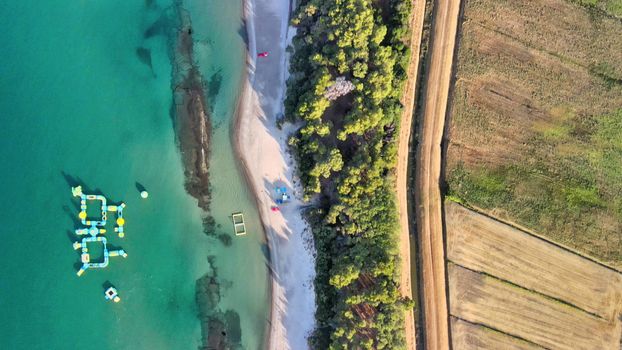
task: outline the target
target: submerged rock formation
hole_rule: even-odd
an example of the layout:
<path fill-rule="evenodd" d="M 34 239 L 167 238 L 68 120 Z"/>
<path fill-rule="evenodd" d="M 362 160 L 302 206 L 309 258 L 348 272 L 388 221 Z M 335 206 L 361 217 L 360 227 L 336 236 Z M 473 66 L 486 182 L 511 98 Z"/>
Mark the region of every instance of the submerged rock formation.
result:
<path fill-rule="evenodd" d="M 241 324 L 239 314 L 232 310 L 227 310 L 223 313 L 218 305 L 221 298 L 221 289 L 224 286 L 219 282 L 216 268 L 214 264 L 214 256 L 209 256 L 208 260 L 210 267 L 209 271 L 203 276 L 196 281 L 196 302 L 198 307 L 203 339 L 203 345 L 202 349 L 210 350 L 241 349 Z"/>
<path fill-rule="evenodd" d="M 210 203 L 209 162 L 211 126 L 206 99 L 205 85 L 199 70 L 193 59 L 193 32 L 189 13 L 183 7 L 182 1 L 178 0 L 174 7 L 174 21 L 178 23 L 170 39 L 174 42 L 171 56 L 173 68 L 172 78 L 174 98 L 174 105 L 171 112 L 185 172 L 185 187 L 188 193 L 198 200 L 198 206 L 208 212 Z M 196 281 L 195 296 L 198 309 L 198 317 L 201 323 L 203 343 L 201 349 L 219 350 L 232 349 L 241 349 L 241 331 L 239 314 L 232 310 L 224 311 L 220 309 L 221 291 L 227 284 L 219 280 L 213 256 L 208 257 L 209 269 L 207 273 Z M 208 214 L 203 221 L 205 233 L 218 239 L 226 246 L 232 244 L 230 235 L 217 232 L 214 220 Z M 221 85 L 217 78 L 212 77 L 212 84 Z"/>
<path fill-rule="evenodd" d="M 211 125 L 207 113 L 207 106 L 204 95 L 204 89 L 201 75 L 193 60 L 193 51 L 192 28 L 188 12 L 178 2 L 176 6 L 179 23 L 174 50 L 173 74 L 174 92 L 174 118 L 176 133 L 181 151 L 186 179 L 185 187 L 189 194 L 197 199 L 199 207 L 205 210 L 209 210 L 210 198 L 209 173 L 209 160 Z"/>

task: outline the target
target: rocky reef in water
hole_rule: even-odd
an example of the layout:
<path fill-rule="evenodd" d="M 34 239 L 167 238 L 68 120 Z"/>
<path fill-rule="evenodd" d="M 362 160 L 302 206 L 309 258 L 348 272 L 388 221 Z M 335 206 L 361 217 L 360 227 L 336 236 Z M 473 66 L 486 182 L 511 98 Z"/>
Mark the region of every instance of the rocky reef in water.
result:
<path fill-rule="evenodd" d="M 182 0 L 177 0 L 171 10 L 166 12 L 167 19 L 161 18 L 145 31 L 145 38 L 162 32 L 161 26 L 166 23 L 170 25 L 167 31 L 171 41 L 172 81 L 174 104 L 171 109 L 171 114 L 179 147 L 181 153 L 185 176 L 185 187 L 188 193 L 198 200 L 198 206 L 206 212 L 203 225 L 205 234 L 221 241 L 226 246 L 231 245 L 231 236 L 218 232 L 214 221 L 209 214 L 210 198 L 209 165 L 210 141 L 212 128 L 209 116 L 209 107 L 206 101 L 206 85 L 193 58 L 193 33 L 190 15 L 184 7 Z M 219 305 L 222 290 L 227 288 L 227 283 L 220 280 L 214 263 L 214 256 L 208 257 L 209 271 L 196 281 L 195 296 L 202 333 L 202 345 L 199 349 L 220 350 L 230 350 L 244 349 L 241 345 L 241 327 L 239 314 L 232 310 L 221 310 Z M 148 64 L 146 52 L 136 52 L 143 63 Z"/>
<path fill-rule="evenodd" d="M 241 340 L 241 327 L 239 314 L 232 310 L 222 311 L 219 306 L 221 295 L 221 291 L 224 287 L 218 278 L 217 271 L 214 264 L 214 257 L 208 257 L 210 269 L 205 275 L 196 281 L 196 300 L 199 310 L 199 318 L 201 322 L 203 345 L 202 349 L 206 350 L 210 350 L 214 349 L 221 350 L 229 349 L 233 350 L 242 349 Z"/>
<path fill-rule="evenodd" d="M 173 83 L 174 97 L 173 118 L 178 142 L 182 156 L 186 181 L 185 186 L 188 193 L 198 200 L 199 207 L 207 211 L 210 203 L 209 162 L 211 124 L 207 114 L 208 109 L 206 104 L 204 86 L 200 72 L 193 60 L 193 50 L 192 27 L 189 13 L 183 8 L 181 2 L 176 2 L 176 11 L 178 27 L 175 36 L 175 41 L 173 57 Z"/>

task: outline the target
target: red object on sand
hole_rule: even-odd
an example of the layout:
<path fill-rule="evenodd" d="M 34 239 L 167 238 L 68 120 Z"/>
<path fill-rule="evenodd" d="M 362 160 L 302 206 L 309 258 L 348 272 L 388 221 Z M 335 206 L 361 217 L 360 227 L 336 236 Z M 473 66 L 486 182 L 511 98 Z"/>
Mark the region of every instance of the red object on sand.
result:
<path fill-rule="evenodd" d="M 275 206 L 272 206 L 271 209 L 273 212 L 278 212 L 280 210 L 279 207 Z"/>
<path fill-rule="evenodd" d="M 262 58 L 267 57 L 269 53 L 267 51 L 265 52 L 258 53 L 257 57 Z"/>

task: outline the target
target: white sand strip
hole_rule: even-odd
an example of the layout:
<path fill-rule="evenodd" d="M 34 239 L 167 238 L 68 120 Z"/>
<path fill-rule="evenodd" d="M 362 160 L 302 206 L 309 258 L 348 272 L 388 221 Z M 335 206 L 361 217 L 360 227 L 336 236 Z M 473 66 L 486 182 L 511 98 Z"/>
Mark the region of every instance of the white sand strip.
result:
<path fill-rule="evenodd" d="M 313 281 L 315 274 L 314 250 L 312 235 L 301 214 L 301 185 L 294 175 L 293 160 L 287 152 L 287 138 L 297 127 L 287 123 L 280 131 L 276 126 L 277 115 L 282 113 L 288 57 L 285 50 L 294 32 L 288 25 L 290 0 L 245 0 L 245 14 L 249 42 L 248 75 L 239 103 L 235 140 L 237 149 L 249 182 L 256 196 L 260 214 L 267 234 L 271 253 L 273 280 L 272 310 L 269 343 L 271 349 L 289 349 L 296 350 L 308 348 L 307 337 L 314 328 L 315 296 L 313 288 Z M 271 207 L 276 205 L 276 187 L 285 187 L 292 198 L 290 202 L 280 206 L 280 211 L 272 211 Z M 268 57 L 256 58 L 257 52 L 269 52 Z"/>

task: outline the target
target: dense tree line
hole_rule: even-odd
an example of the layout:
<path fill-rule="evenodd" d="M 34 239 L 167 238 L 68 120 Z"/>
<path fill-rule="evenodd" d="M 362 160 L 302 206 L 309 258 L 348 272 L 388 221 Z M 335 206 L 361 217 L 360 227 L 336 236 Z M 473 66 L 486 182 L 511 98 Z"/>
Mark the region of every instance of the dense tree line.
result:
<path fill-rule="evenodd" d="M 296 151 L 306 199 L 317 200 L 318 205 L 309 215 L 314 234 L 317 252 L 317 277 L 315 283 L 317 298 L 317 328 L 311 340 L 312 347 L 322 349 L 396 349 L 404 346 L 404 309 L 412 306 L 412 302 L 399 296 L 399 259 L 394 174 L 397 146 L 396 139 L 402 108 L 400 100 L 405 80 L 409 56 L 407 41 L 411 4 L 409 0 L 302 0 L 292 21 L 299 31 L 293 41 L 294 52 L 286 102 L 286 116 L 294 120 L 303 120 L 303 126 L 289 142 Z M 355 85 L 353 91 L 330 102 L 324 93 L 339 77 L 344 77 Z"/>

